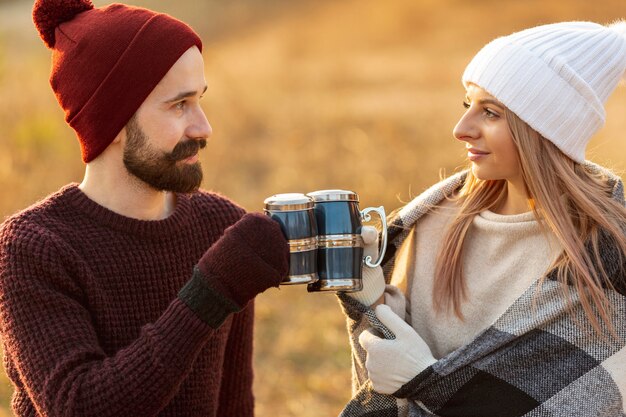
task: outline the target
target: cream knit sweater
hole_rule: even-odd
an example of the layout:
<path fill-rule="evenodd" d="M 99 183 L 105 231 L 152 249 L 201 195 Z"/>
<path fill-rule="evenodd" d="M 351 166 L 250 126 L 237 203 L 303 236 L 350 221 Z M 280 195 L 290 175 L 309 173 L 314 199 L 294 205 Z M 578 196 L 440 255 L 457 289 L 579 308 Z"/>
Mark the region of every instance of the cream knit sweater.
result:
<path fill-rule="evenodd" d="M 554 236 L 542 237 L 540 227 L 532 237 L 519 232 L 517 223 L 524 220 L 534 221 L 530 215 L 525 219 L 484 213 L 477 217 L 470 234 L 471 243 L 466 262 L 477 264 L 473 269 L 480 274 L 468 276 L 470 299 L 461 306 L 466 318 L 462 326 L 452 317 L 434 315 L 431 301 L 434 258 L 447 225 L 456 213 L 444 199 L 457 191 L 465 181 L 467 171 L 454 175 L 429 188 L 405 206 L 392 223 L 387 251 L 392 256 L 383 266 L 387 279 L 400 286 L 386 285 L 384 302 L 421 333 L 439 359 L 390 396 L 373 390 L 366 367 L 367 353 L 359 343 L 360 335 L 373 327 L 390 340 L 394 336 L 377 317 L 373 309 L 342 293 L 338 294 L 346 315 L 353 357 L 353 397 L 340 416 L 465 415 L 469 416 L 500 415 L 536 416 L 551 415 L 578 417 L 624 415 L 626 394 L 626 297 L 622 291 L 604 289 L 614 309 L 612 319 L 618 338 L 610 343 L 595 333 L 575 293 L 570 305 L 563 296 L 563 285 L 556 280 L 553 271 L 540 289 L 536 281 L 550 266 L 549 258 L 559 256 L 559 247 L 552 251 Z M 623 282 L 625 277 L 613 241 L 603 237 L 600 242 L 601 262 L 608 268 L 610 282 Z M 613 198 L 620 204 L 625 204 L 623 183 L 610 172 L 594 164 L 586 163 L 585 170 L 606 174 Z M 481 239 L 483 226 L 496 227 L 507 227 L 503 242 L 494 245 L 501 233 L 487 233 L 487 241 Z M 541 268 L 528 260 L 548 259 Z M 497 279 L 493 271 L 510 264 L 515 266 L 499 270 Z M 537 241 L 551 252 L 536 248 Z M 490 286 L 494 287 L 487 297 L 483 291 Z M 414 263 L 403 259 L 408 252 Z M 505 224 L 493 220 L 515 220 Z M 411 304 L 406 309 L 405 294 Z M 433 206 L 442 207 L 433 213 Z M 524 256 L 509 256 L 519 252 Z M 520 293 L 527 285 L 528 291 Z"/>
<path fill-rule="evenodd" d="M 417 224 L 412 241 L 407 241 L 407 250 L 413 249 L 414 258 L 407 263 L 407 271 L 397 267 L 405 262 L 396 262 L 396 269 L 392 277 L 392 283 L 402 289 L 407 296 L 407 320 L 430 347 L 433 355 L 438 359 L 473 340 L 477 335 L 492 324 L 534 281 L 543 276 L 562 250 L 555 236 L 550 233 L 547 237 L 532 212 L 515 215 L 500 215 L 487 210 L 476 216 L 468 233 L 465 255 L 463 259 L 468 299 L 461 305 L 465 320 L 460 320 L 453 314 L 435 314 L 432 297 L 435 262 L 445 231 L 457 212 L 457 208 L 449 200 L 445 202 L 423 217 Z M 408 255 L 400 252 L 399 257 Z"/>

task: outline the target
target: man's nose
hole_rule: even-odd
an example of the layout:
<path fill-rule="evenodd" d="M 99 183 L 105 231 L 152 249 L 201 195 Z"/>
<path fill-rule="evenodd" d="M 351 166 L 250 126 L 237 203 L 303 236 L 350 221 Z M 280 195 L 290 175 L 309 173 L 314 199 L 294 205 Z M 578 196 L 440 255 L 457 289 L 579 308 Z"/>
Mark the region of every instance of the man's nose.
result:
<path fill-rule="evenodd" d="M 211 137 L 212 133 L 212 128 L 202 108 L 198 105 L 191 117 L 189 125 L 186 132 L 186 136 L 190 138 L 197 139 L 203 139 L 207 140 Z"/>

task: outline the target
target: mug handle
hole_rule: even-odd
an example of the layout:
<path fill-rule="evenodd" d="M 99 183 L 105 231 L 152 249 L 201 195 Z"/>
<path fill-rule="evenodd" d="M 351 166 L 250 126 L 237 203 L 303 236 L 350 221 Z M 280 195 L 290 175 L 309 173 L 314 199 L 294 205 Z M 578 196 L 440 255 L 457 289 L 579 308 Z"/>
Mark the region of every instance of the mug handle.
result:
<path fill-rule="evenodd" d="M 385 211 L 383 206 L 376 207 L 378 208 L 370 207 L 366 208 L 361 211 L 361 216 L 364 221 L 370 221 L 371 219 L 370 212 L 376 212 L 379 216 L 381 221 L 382 227 L 382 244 L 378 258 L 375 263 L 371 263 L 372 259 L 369 255 L 364 259 L 366 266 L 373 268 L 379 266 L 382 262 L 386 250 L 387 244 L 387 229 L 386 216 Z"/>

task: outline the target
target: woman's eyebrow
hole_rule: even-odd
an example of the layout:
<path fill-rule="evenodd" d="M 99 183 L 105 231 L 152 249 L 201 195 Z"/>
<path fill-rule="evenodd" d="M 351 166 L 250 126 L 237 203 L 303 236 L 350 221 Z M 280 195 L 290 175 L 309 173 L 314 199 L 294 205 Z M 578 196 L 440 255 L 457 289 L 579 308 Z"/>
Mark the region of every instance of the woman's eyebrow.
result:
<path fill-rule="evenodd" d="M 491 104 L 503 109 L 505 106 L 497 100 L 488 98 L 483 98 L 485 99 L 480 99 L 479 98 L 478 103 L 482 105 L 487 104 Z M 465 98 L 465 102 L 470 103 L 473 101 L 466 95 Z"/>
<path fill-rule="evenodd" d="M 483 99 L 479 100 L 479 103 L 482 105 L 487 104 L 491 104 L 501 108 L 505 108 L 504 107 L 499 101 L 492 99 L 490 99 L 486 98 L 488 99 Z"/>

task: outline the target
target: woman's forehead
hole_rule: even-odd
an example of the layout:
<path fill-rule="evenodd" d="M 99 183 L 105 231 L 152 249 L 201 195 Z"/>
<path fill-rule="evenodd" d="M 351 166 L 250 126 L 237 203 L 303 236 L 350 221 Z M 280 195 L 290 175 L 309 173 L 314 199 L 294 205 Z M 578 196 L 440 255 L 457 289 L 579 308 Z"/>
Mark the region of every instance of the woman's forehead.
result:
<path fill-rule="evenodd" d="M 481 87 L 473 83 L 468 83 L 466 90 L 466 97 L 472 101 L 478 101 L 478 100 L 482 101 L 486 100 L 494 102 L 504 107 L 504 105 L 495 97 L 489 93 Z"/>

